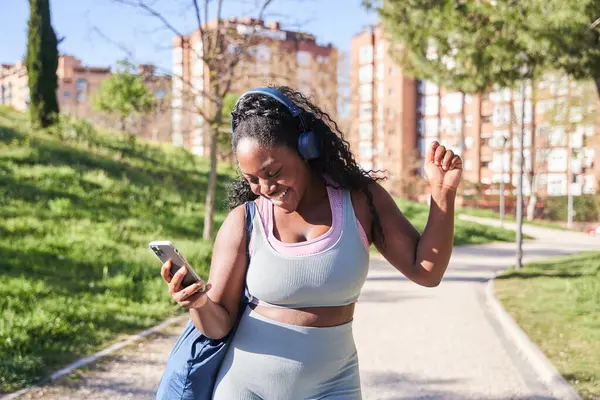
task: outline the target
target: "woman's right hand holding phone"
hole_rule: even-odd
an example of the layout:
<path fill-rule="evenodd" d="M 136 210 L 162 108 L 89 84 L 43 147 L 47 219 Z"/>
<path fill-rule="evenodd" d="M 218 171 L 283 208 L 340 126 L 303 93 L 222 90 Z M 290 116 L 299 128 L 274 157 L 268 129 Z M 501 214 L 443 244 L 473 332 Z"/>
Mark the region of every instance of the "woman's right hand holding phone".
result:
<path fill-rule="evenodd" d="M 207 292 L 210 288 L 210 284 L 206 286 L 204 290 L 202 290 L 205 285 L 203 281 L 199 281 L 185 288 L 181 285 L 184 278 L 187 273 L 187 269 L 184 267 L 180 268 L 172 277 L 170 272 L 171 266 L 171 261 L 169 260 L 162 265 L 161 274 L 163 278 L 169 286 L 169 292 L 174 300 L 182 307 L 190 309 L 191 308 L 199 308 L 205 305 L 208 300 Z"/>

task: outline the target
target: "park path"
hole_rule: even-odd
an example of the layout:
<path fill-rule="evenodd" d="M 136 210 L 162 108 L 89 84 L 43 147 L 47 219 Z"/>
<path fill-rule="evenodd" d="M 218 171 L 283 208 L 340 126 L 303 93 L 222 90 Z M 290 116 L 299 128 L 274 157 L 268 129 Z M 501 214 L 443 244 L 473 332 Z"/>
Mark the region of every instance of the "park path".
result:
<path fill-rule="evenodd" d="M 530 366 L 519 354 L 513 343 L 504 335 L 484 297 L 485 284 L 496 272 L 514 264 L 514 243 L 495 243 L 484 245 L 455 247 L 449 269 L 441 285 L 435 289 L 423 288 L 408 281 L 382 259 L 372 258 L 370 272 L 357 306 L 353 328 L 359 355 L 364 399 L 553 399 L 547 388 L 537 379 Z M 183 325 L 179 324 L 165 329 L 145 340 L 106 358 L 94 365 L 25 395 L 22 399 L 152 399 L 166 359 Z M 537 239 L 525 241 L 524 262 L 600 248 L 600 240 L 579 233 L 524 226 L 525 232 Z M 479 222 L 495 224 L 495 221 L 479 219 Z"/>

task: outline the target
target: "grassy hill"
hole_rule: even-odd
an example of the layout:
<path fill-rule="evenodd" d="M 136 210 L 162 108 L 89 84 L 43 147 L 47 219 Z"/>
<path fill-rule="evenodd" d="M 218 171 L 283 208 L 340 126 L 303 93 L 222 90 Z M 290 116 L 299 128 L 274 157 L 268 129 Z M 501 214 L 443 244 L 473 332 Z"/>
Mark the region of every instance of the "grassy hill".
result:
<path fill-rule="evenodd" d="M 176 243 L 192 264 L 206 274 L 211 244 L 202 242 L 204 188 L 206 184 L 207 162 L 181 149 L 139 144 L 132 148 L 129 140 L 121 135 L 96 134 L 84 123 L 64 126 L 53 135 L 31 132 L 23 115 L 2 107 L 0 111 L 0 226 L 0 308 L 3 312 L 0 322 L 0 392 L 11 390 L 37 380 L 58 366 L 117 339 L 119 335 L 150 326 L 178 311 L 168 295 L 159 273 L 160 263 L 147 249 L 148 242 L 154 239 L 168 239 Z M 219 178 L 219 190 L 221 194 L 232 172 L 223 168 Z M 216 217 L 218 224 L 224 218 L 221 204 Z"/>
<path fill-rule="evenodd" d="M 171 239 L 196 268 L 206 277 L 212 243 L 202 242 L 204 189 L 206 185 L 208 163 L 184 150 L 170 146 L 138 142 L 134 147 L 124 135 L 99 133 L 83 122 L 63 124 L 49 133 L 33 132 L 22 114 L 0 107 L 0 277 L 0 310 L 0 393 L 13 390 L 40 380 L 58 367 L 107 345 L 124 335 L 151 326 L 167 317 L 181 312 L 170 298 L 160 275 L 160 264 L 146 247 L 154 239 Z M 514 233 L 457 220 L 455 243 L 461 244 L 514 239 Z M 404 213 L 421 230 L 428 214 L 426 205 L 401 202 Z M 219 173 L 219 198 L 223 198 L 225 186 L 234 173 L 230 167 L 222 166 Z M 225 215 L 224 204 L 219 203 L 215 221 L 220 225 Z"/>

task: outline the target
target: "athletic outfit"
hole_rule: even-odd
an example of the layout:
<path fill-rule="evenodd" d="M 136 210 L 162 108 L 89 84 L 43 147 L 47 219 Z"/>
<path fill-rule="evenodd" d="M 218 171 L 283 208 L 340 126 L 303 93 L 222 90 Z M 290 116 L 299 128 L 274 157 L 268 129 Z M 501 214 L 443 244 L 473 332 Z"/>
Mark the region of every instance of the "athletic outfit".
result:
<path fill-rule="evenodd" d="M 352 333 L 352 321 L 334 327 L 307 327 L 287 324 L 262 316 L 247 306 L 219 372 L 213 398 L 219 400 L 361 399 L 358 359 Z M 332 212 L 332 226 L 328 232 L 317 238 L 302 243 L 284 243 L 275 238 L 273 231 L 273 204 L 263 198 L 259 201 L 259 213 L 254 216 L 250 250 L 251 257 L 246 279 L 248 291 L 253 297 L 252 303 L 276 307 L 296 308 L 347 305 L 356 301 L 367 276 L 369 260 L 369 246 L 364 230 L 354 214 L 350 193 L 327 186 Z"/>

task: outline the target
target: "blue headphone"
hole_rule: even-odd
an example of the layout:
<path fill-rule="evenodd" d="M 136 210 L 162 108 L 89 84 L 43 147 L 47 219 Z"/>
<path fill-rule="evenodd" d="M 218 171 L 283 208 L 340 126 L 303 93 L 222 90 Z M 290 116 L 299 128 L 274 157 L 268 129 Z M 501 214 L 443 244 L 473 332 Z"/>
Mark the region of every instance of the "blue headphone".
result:
<path fill-rule="evenodd" d="M 293 117 L 298 117 L 301 123 L 302 131 L 299 136 L 297 147 L 298 151 L 303 158 L 307 160 L 318 158 L 321 152 L 319 144 L 314 133 L 308 130 L 302 114 L 303 110 L 295 104 L 281 92 L 273 88 L 255 88 L 241 95 L 236 104 L 244 97 L 250 94 L 261 94 L 269 97 L 277 101 L 283 105 L 289 110 Z M 235 126 L 233 117 L 231 122 L 232 128 L 232 135 L 235 135 Z"/>

